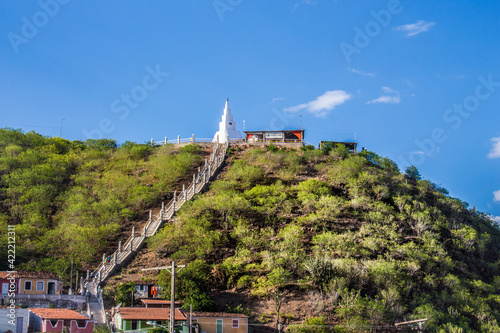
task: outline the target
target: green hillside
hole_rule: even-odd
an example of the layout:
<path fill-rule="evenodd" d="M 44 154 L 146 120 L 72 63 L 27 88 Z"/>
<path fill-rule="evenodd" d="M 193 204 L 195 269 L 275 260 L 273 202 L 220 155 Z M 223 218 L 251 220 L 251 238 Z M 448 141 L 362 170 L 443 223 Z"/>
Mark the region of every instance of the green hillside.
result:
<path fill-rule="evenodd" d="M 71 258 L 79 269 L 90 267 L 89 263 L 97 261 L 109 244 L 116 239 L 120 232 L 130 233 L 131 223 L 136 220 L 145 219 L 145 209 L 159 205 L 162 197 L 172 192 L 173 185 L 201 162 L 202 149 L 198 146 L 187 146 L 178 150 L 172 146 L 155 148 L 149 145 L 127 142 L 119 148 L 113 140 L 88 140 L 84 142 L 45 137 L 33 132 L 25 134 L 18 130 L 0 129 L 0 228 L 5 231 L 1 233 L 3 257 L 7 258 L 7 225 L 15 225 L 16 241 L 15 270 L 44 270 L 53 271 L 63 278 L 68 278 Z M 0 262 L 0 270 L 7 270 L 7 259 Z"/>
<path fill-rule="evenodd" d="M 446 190 L 420 177 L 416 167 L 401 173 L 394 162 L 368 151 L 352 156 L 342 147 L 325 147 L 324 151 L 305 148 L 298 150 L 270 146 L 265 149 L 230 147 L 227 165 L 207 192 L 186 203 L 178 213 L 175 224 L 168 224 L 148 242 L 148 250 L 155 252 L 155 258 L 172 259 L 187 266 L 179 273 L 177 297 L 198 310 L 247 311 L 242 307 L 217 305 L 217 291 L 228 290 L 239 300 L 257 303 L 263 300 L 272 300 L 274 314 L 254 310 L 250 313 L 254 321 L 273 326 L 279 316 L 292 333 L 327 330 L 315 325 L 332 324 L 337 332 L 363 332 L 368 327 L 421 318 L 429 318 L 426 327 L 435 332 L 500 332 L 500 229 L 488 216 L 449 196 Z M 147 218 L 147 210 L 159 206 L 183 180 L 189 181 L 193 169 L 200 165 L 206 152 L 198 145 L 155 147 L 127 142 L 120 147 L 112 140 L 71 141 L 0 128 L 0 214 L 2 257 L 7 258 L 7 225 L 16 225 L 16 270 L 50 270 L 67 280 L 72 258 L 78 270 L 92 268 L 131 228 Z M 297 325 L 305 317 L 296 313 L 296 308 L 307 308 L 309 326 Z M 159 280 L 168 294 L 170 276 L 160 273 Z M 120 296 L 120 290 L 105 289 L 106 294 Z M 0 269 L 7 270 L 8 260 L 3 260 Z"/>
<path fill-rule="evenodd" d="M 255 300 L 269 298 L 276 305 L 285 306 L 291 295 L 301 295 L 316 317 L 310 323 L 341 323 L 336 330 L 361 331 L 366 327 L 413 319 L 430 318 L 425 327 L 438 332 L 500 332 L 500 285 L 499 268 L 500 230 L 486 215 L 468 208 L 466 203 L 449 196 L 446 190 L 426 180 L 421 180 L 417 168 L 409 168 L 403 175 L 394 162 L 370 152 L 350 156 L 343 148 L 336 148 L 327 153 L 317 150 L 282 150 L 272 146 L 265 149 L 251 149 L 245 152 L 230 147 L 232 157 L 230 168 L 211 186 L 210 191 L 185 204 L 179 213 L 179 223 L 168 225 L 149 241 L 149 249 L 188 265 L 179 275 L 178 297 L 198 309 L 214 310 L 215 304 L 209 297 L 213 289 L 234 289 L 242 295 L 249 292 Z M 264 324 L 270 320 L 265 314 L 251 313 Z M 168 292 L 170 278 L 166 274 L 159 277 Z M 304 332 L 307 328 L 291 325 L 290 330 Z"/>

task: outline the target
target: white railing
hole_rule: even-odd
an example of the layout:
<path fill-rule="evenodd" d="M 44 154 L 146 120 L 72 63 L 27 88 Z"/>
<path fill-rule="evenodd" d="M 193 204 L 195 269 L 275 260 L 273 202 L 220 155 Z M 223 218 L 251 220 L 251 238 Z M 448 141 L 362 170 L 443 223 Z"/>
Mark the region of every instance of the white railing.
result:
<path fill-rule="evenodd" d="M 183 184 L 183 189 L 180 193 L 174 192 L 174 198 L 166 205 L 162 204 L 162 207 L 158 215 L 154 218 L 151 210 L 150 217 L 147 223 L 141 230 L 140 235 L 136 235 L 135 227 L 133 227 L 131 235 L 123 245 L 119 242 L 117 250 L 109 257 L 109 262 L 104 254 L 103 260 L 88 278 L 84 282 L 88 289 L 98 294 L 98 286 L 108 278 L 116 267 L 122 265 L 136 251 L 142 246 L 147 238 L 153 236 L 160 228 L 164 222 L 170 220 L 176 211 L 180 209 L 184 202 L 189 200 L 203 189 L 210 181 L 212 177 L 219 169 L 224 161 L 226 152 L 228 147 L 228 143 L 221 145 L 215 145 L 212 153 L 209 159 L 206 159 L 203 168 L 199 168 L 197 174 L 193 174 L 193 180 L 187 188 Z"/>
<path fill-rule="evenodd" d="M 151 142 L 152 145 L 163 145 L 170 144 L 191 143 L 214 143 L 212 138 L 198 138 L 193 135 L 194 136 L 192 136 L 188 138 L 180 138 L 180 136 L 177 137 L 177 139 L 172 139 L 168 140 L 166 136 L 164 140 L 156 141 L 152 138 L 150 142 Z M 246 143 L 245 139 L 241 138 L 243 139 L 230 139 L 228 140 L 232 143 Z"/>

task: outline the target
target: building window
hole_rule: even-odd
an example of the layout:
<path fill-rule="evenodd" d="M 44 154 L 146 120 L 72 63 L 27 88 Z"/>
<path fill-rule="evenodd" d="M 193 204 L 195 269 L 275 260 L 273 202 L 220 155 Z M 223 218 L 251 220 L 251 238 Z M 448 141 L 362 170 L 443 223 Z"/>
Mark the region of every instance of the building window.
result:
<path fill-rule="evenodd" d="M 233 319 L 232 322 L 232 328 L 239 328 L 239 320 L 237 319 Z"/>
<path fill-rule="evenodd" d="M 76 323 L 77 321 L 77 326 L 80 328 L 85 328 L 86 326 L 86 320 L 77 320 Z"/>
<path fill-rule="evenodd" d="M 230 125 L 232 125 L 232 122 L 227 123 Z"/>
<path fill-rule="evenodd" d="M 24 289 L 27 290 L 31 290 L 32 288 L 32 282 L 30 281 L 25 281 Z"/>
<path fill-rule="evenodd" d="M 38 281 L 37 284 L 37 288 L 36 286 L 37 291 L 43 291 L 44 289 L 44 282 L 42 281 Z"/>
<path fill-rule="evenodd" d="M 58 320 L 51 319 L 50 322 L 50 323 L 52 327 L 56 327 L 58 324 Z"/>
<path fill-rule="evenodd" d="M 221 319 L 217 319 L 216 322 L 216 333 L 223 333 L 223 320 Z"/>
<path fill-rule="evenodd" d="M 137 330 L 137 320 L 132 320 L 131 323 L 131 330 Z"/>

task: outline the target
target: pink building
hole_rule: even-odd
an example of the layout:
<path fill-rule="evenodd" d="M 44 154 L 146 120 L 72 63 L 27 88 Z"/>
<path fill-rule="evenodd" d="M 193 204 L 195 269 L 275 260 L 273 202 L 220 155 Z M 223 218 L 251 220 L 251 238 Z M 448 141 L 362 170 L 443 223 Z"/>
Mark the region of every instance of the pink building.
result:
<path fill-rule="evenodd" d="M 62 332 L 66 328 L 69 333 L 92 333 L 94 329 L 94 322 L 85 316 L 73 310 L 65 309 L 37 308 L 30 308 L 30 331 L 41 332 Z"/>

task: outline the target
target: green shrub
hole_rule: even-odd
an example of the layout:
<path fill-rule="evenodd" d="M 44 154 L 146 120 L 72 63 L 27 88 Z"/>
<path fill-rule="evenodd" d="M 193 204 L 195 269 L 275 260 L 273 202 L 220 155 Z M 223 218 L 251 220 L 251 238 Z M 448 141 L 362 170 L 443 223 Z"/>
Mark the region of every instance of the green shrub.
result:
<path fill-rule="evenodd" d="M 289 326 L 287 332 L 294 333 L 325 333 L 332 332 L 332 327 L 326 323 L 326 318 L 322 317 L 313 317 L 308 319 L 307 319 L 301 324 L 294 324 Z"/>

